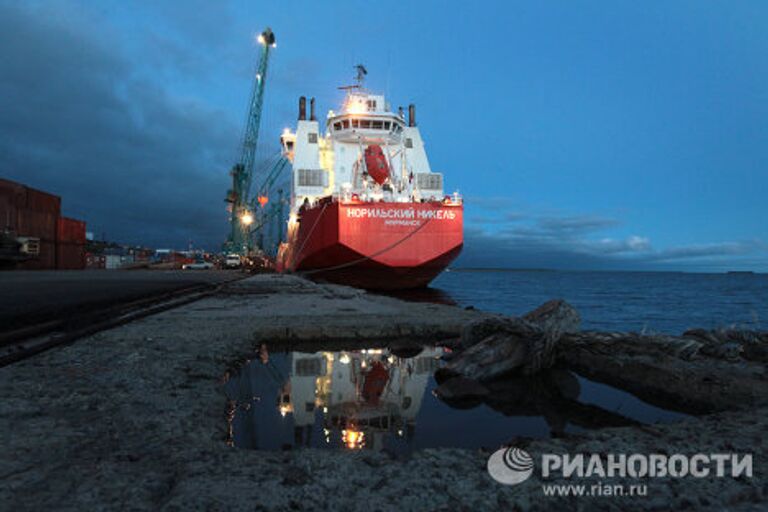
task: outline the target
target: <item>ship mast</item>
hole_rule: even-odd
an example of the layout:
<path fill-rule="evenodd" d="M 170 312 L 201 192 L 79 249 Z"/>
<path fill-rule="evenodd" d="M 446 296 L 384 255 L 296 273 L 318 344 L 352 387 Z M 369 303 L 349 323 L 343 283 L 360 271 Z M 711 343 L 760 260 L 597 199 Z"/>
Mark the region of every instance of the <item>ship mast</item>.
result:
<path fill-rule="evenodd" d="M 365 77 L 368 73 L 367 70 L 363 64 L 358 64 L 353 67 L 356 71 L 355 84 L 351 85 L 337 87 L 339 88 L 337 89 L 349 91 L 354 90 L 363 90 L 363 85 Z"/>

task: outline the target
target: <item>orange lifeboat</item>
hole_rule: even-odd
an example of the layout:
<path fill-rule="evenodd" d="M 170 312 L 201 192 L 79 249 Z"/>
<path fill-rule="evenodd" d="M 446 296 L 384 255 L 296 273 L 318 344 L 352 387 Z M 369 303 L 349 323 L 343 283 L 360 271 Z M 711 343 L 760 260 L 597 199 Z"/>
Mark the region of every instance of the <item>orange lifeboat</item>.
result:
<path fill-rule="evenodd" d="M 370 145 L 366 147 L 364 156 L 367 172 L 379 185 L 383 184 L 390 175 L 390 170 L 385 156 L 380 145 Z"/>

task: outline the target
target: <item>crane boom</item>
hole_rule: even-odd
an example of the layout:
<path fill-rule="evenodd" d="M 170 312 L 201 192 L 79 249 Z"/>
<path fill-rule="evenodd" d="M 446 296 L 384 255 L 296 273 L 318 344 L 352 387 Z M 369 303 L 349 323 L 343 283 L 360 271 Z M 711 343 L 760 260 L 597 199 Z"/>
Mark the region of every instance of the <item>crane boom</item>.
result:
<path fill-rule="evenodd" d="M 276 46 L 275 34 L 268 28 L 258 36 L 258 41 L 263 46 L 252 88 L 241 150 L 240 161 L 231 169 L 232 183 L 232 188 L 228 193 L 226 201 L 231 203 L 231 215 L 230 219 L 231 231 L 225 244 L 225 250 L 246 256 L 251 248 L 249 224 L 254 220 L 250 212 L 250 190 L 253 178 L 261 117 L 270 50 Z"/>

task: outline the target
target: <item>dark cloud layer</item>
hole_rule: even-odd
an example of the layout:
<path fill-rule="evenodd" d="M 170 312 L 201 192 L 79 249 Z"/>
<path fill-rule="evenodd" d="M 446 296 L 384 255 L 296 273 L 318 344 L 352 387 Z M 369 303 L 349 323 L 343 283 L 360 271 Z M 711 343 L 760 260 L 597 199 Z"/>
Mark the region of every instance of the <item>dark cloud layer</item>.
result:
<path fill-rule="evenodd" d="M 223 199 L 228 183 L 227 171 L 239 131 L 225 116 L 198 103 L 169 96 L 165 90 L 151 83 L 133 78 L 131 65 L 117 50 L 90 33 L 87 26 L 79 26 L 71 20 L 65 24 L 37 16 L 11 4 L 0 4 L 0 59 L 3 69 L 0 86 L 0 175 L 61 195 L 65 213 L 88 220 L 90 229 L 123 242 L 183 246 L 191 239 L 197 244 L 216 247 L 227 230 Z"/>
<path fill-rule="evenodd" d="M 619 226 L 619 220 L 605 217 L 585 215 L 539 215 L 518 213 L 506 214 L 501 212 L 495 217 L 488 218 L 478 217 L 473 219 L 465 231 L 465 248 L 456 266 L 481 267 L 540 268 L 573 270 L 577 269 L 650 270 L 715 270 L 748 269 L 758 265 L 768 252 L 768 248 L 758 240 L 679 246 L 661 249 L 654 248 L 649 237 L 634 235 L 622 239 L 600 236 L 605 230 Z"/>

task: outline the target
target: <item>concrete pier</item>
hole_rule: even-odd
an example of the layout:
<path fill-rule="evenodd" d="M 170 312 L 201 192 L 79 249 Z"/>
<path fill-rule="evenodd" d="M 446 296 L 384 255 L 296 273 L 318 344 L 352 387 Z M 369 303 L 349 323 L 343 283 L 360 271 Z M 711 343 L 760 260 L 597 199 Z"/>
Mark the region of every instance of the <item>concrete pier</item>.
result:
<path fill-rule="evenodd" d="M 358 339 L 364 342 L 417 339 L 421 342 L 457 337 L 465 324 L 487 314 L 443 305 L 408 303 L 339 286 L 318 285 L 292 276 L 262 275 L 231 283 L 217 295 L 91 336 L 0 369 L 0 432 L 3 436 L 0 457 L 0 510 L 361 510 L 464 510 L 641 509 L 757 510 L 767 491 L 760 463 L 768 453 L 763 437 L 768 427 L 768 409 L 757 409 L 748 416 L 739 412 L 723 413 L 671 425 L 615 428 L 583 433 L 563 439 L 521 440 L 516 444 L 533 454 L 594 452 L 607 453 L 706 453 L 753 452 L 757 472 L 752 479 L 652 479 L 647 497 L 612 499 L 600 497 L 580 501 L 543 496 L 538 476 L 518 487 L 499 485 L 486 472 L 487 452 L 456 449 L 423 450 L 406 461 L 391 460 L 384 454 L 363 451 L 348 453 L 304 449 L 285 452 L 258 452 L 227 447 L 226 398 L 221 387 L 228 370 L 252 355 L 258 342 Z"/>

